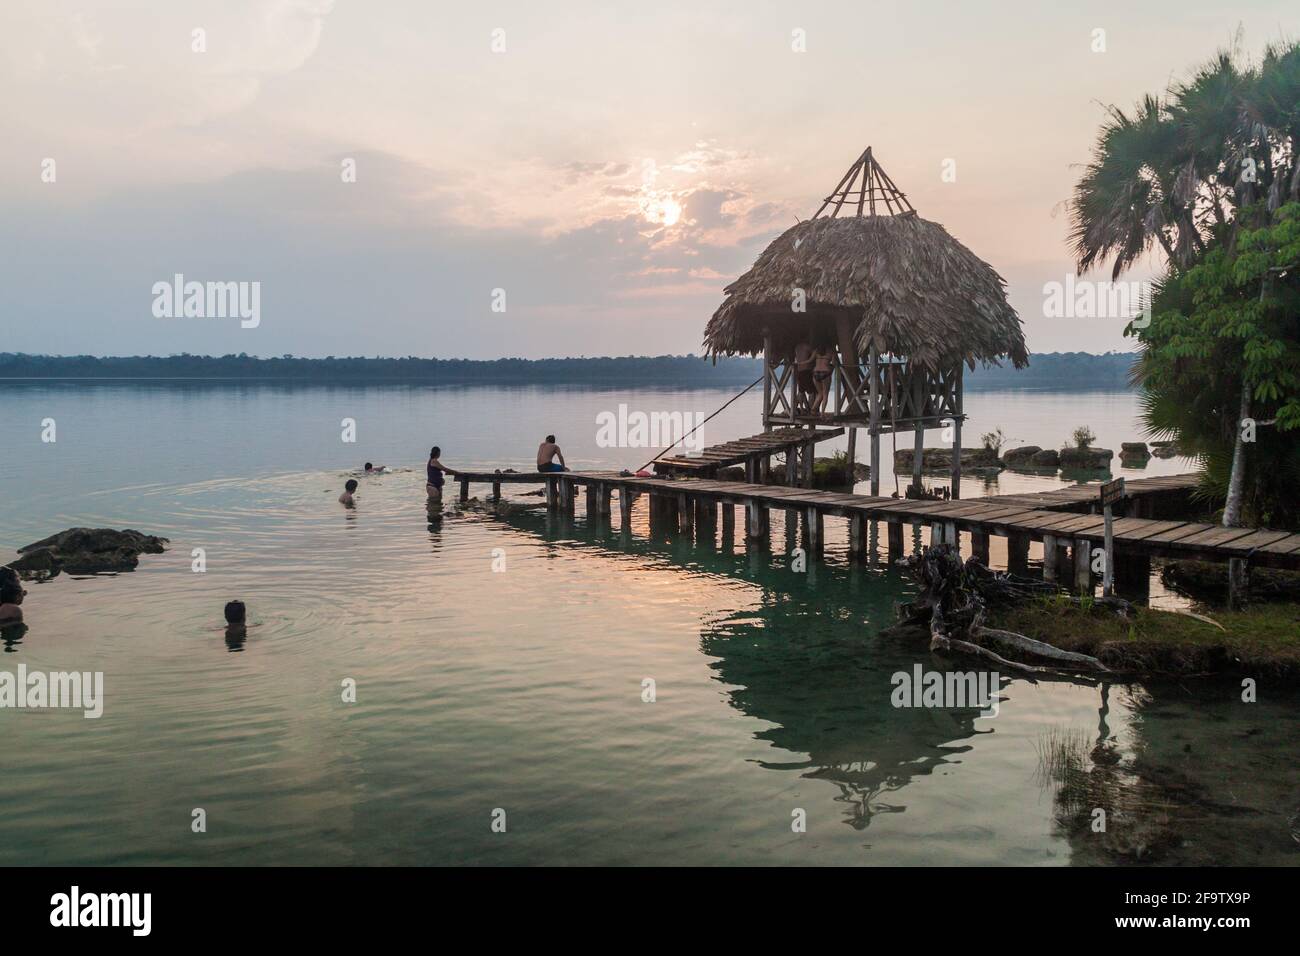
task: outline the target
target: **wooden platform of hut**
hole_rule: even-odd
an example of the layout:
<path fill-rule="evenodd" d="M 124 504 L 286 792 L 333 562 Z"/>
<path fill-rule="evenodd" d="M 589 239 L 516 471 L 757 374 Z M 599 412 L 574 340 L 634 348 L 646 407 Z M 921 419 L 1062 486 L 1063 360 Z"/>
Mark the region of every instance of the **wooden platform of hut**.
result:
<path fill-rule="evenodd" d="M 930 526 L 932 542 L 959 543 L 959 533 L 968 533 L 972 554 L 988 563 L 990 535 L 1006 537 L 1009 569 L 1023 572 L 1027 567 L 1030 541 L 1043 542 L 1043 573 L 1050 580 L 1071 580 L 1077 589 L 1092 591 L 1092 549 L 1105 538 L 1103 517 L 1053 509 L 1078 502 L 1016 501 L 1017 496 L 947 501 L 918 501 L 732 481 L 685 478 L 640 478 L 607 471 L 546 473 L 461 472 L 456 475 L 464 499 L 472 482 L 492 483 L 497 494 L 501 482 L 545 482 L 549 508 L 572 514 L 577 488 L 585 488 L 587 521 L 609 518 L 613 493 L 618 492 L 621 526 L 629 528 L 636 499 L 647 496 L 653 521 L 668 521 L 686 534 L 698 527 L 715 527 L 720 508 L 724 535 L 734 530 L 736 505 L 744 509 L 747 536 L 760 540 L 769 533 L 771 509 L 793 512 L 804 520 L 810 547 L 821 548 L 825 516 L 844 517 L 849 521 L 849 551 L 854 557 L 866 554 L 868 522 L 885 522 L 890 559 L 903 556 L 904 524 Z M 1231 528 L 1196 522 L 1123 517 L 1114 521 L 1113 532 L 1117 569 L 1124 567 L 1123 577 L 1142 579 L 1152 557 L 1171 557 L 1216 562 L 1237 562 L 1236 574 L 1229 577 L 1248 588 L 1246 572 L 1251 565 L 1300 570 L 1300 533 L 1255 528 Z M 1168 479 L 1138 479 L 1128 485 L 1131 498 L 1143 499 L 1143 481 L 1152 483 L 1152 494 L 1161 493 Z"/>
<path fill-rule="evenodd" d="M 844 435 L 844 428 L 820 429 L 785 428 L 773 430 L 749 437 L 705 448 L 698 456 L 676 456 L 655 461 L 655 471 L 657 475 L 713 478 L 721 468 L 744 464 L 746 481 L 766 484 L 773 455 L 785 455 L 786 485 L 811 487 L 816 443 Z"/>

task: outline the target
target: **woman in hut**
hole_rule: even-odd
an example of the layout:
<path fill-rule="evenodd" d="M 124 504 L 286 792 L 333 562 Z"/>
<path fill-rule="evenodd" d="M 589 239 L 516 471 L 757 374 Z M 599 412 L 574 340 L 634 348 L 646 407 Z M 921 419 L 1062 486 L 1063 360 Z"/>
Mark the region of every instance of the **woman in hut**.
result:
<path fill-rule="evenodd" d="M 814 408 L 815 414 L 819 417 L 825 417 L 830 390 L 834 354 L 832 348 L 823 343 L 819 346 L 815 356 L 815 363 L 813 369 L 813 377 L 817 392 Z"/>

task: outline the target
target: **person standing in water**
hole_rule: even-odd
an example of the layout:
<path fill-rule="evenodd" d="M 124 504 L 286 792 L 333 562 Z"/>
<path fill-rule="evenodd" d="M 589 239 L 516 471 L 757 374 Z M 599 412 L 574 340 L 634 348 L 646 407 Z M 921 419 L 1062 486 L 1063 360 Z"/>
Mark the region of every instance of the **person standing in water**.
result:
<path fill-rule="evenodd" d="M 539 472 L 547 473 L 568 471 L 563 455 L 554 435 L 547 435 L 545 439 L 539 446 L 537 454 L 537 468 Z M 558 463 L 553 460 L 558 457 Z"/>
<path fill-rule="evenodd" d="M 355 506 L 355 500 L 354 495 L 358 487 L 358 482 L 354 479 L 349 479 L 345 484 L 345 490 L 339 497 L 338 501 L 346 507 L 351 508 Z"/>
<path fill-rule="evenodd" d="M 441 504 L 444 475 L 453 475 L 458 474 L 455 470 L 445 466 L 439 461 L 441 450 L 439 446 L 433 446 L 431 450 L 427 466 L 427 472 L 426 491 L 430 504 Z"/>

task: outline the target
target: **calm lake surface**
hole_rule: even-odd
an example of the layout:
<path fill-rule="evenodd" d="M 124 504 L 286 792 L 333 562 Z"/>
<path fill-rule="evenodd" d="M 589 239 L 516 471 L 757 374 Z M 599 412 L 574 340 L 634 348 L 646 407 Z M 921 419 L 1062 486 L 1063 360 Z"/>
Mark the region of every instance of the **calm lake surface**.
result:
<path fill-rule="evenodd" d="M 892 707 L 892 674 L 947 666 L 923 649 L 880 634 L 912 587 L 901 573 L 881 565 L 849 568 L 844 522 L 828 518 L 825 558 L 796 573 L 779 512 L 768 548 L 718 540 L 711 546 L 650 534 L 639 502 L 631 536 L 576 520 L 549 519 L 525 486 L 506 486 L 508 507 L 448 502 L 440 519 L 426 514 L 422 461 L 435 442 L 451 467 L 529 467 L 539 438 L 555 431 L 572 468 L 637 468 L 658 449 L 599 447 L 596 415 L 619 410 L 711 413 L 730 390 L 104 385 L 0 385 L 0 561 L 20 546 L 72 525 L 130 527 L 171 538 L 167 554 L 143 557 L 136 573 L 29 584 L 27 633 L 3 646 L 0 669 L 103 671 L 105 714 L 0 709 L 0 864 L 1087 864 L 1126 863 L 1295 864 L 1299 831 L 1300 699 L 1265 685 L 1252 706 L 1231 686 L 1097 686 L 1002 677 L 999 710 Z M 1090 424 L 1104 448 L 1141 437 L 1129 393 L 969 392 L 967 446 L 998 425 L 1014 443 L 1060 447 L 1075 425 Z M 760 397 L 751 392 L 703 428 L 708 444 L 758 432 Z M 1004 473 L 991 483 L 965 478 L 963 497 L 1055 488 L 1062 479 Z M 367 459 L 401 470 L 363 481 L 354 512 L 336 504 L 345 479 Z M 221 606 L 235 596 L 247 602 L 253 624 L 244 643 L 226 641 Z M 1188 471 L 1188 461 L 1154 461 L 1135 476 Z M 1110 814 L 1106 835 L 1089 830 L 1096 806 Z M 342 419 L 356 420 L 356 443 L 341 442 Z M 41 442 L 42 420 L 55 419 L 57 442 Z M 193 548 L 206 550 L 206 572 L 191 571 Z M 207 832 L 191 831 L 194 809 L 206 811 Z M 356 681 L 356 703 L 341 700 L 346 679 Z M 505 811 L 506 833 L 491 830 L 496 810 Z"/>

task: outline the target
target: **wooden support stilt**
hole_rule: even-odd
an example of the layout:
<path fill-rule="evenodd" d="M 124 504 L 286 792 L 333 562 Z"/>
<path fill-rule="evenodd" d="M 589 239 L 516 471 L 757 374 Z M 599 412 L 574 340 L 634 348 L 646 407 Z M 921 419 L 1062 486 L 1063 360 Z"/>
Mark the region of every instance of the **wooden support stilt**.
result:
<path fill-rule="evenodd" d="M 792 446 L 787 450 L 786 459 L 786 484 L 791 487 L 797 487 L 798 483 L 798 455 L 796 447 Z"/>
<path fill-rule="evenodd" d="M 730 503 L 723 502 L 722 507 L 722 538 L 724 546 L 729 546 L 734 539 L 735 523 L 735 507 Z"/>
<path fill-rule="evenodd" d="M 573 480 L 566 478 L 562 478 L 558 481 L 561 494 L 561 507 L 566 515 L 572 516 L 574 512 L 574 507 L 576 494 L 576 490 Z"/>
<path fill-rule="evenodd" d="M 1008 568 L 1010 572 L 1023 575 L 1028 571 L 1028 558 L 1030 539 L 1028 534 L 1021 532 L 1010 532 L 1007 537 L 1008 561 Z"/>
<path fill-rule="evenodd" d="M 598 487 L 597 498 L 599 513 L 602 518 L 606 518 L 610 516 L 611 512 L 611 505 L 612 487 L 607 483 L 601 482 Z"/>
<path fill-rule="evenodd" d="M 915 426 L 914 441 L 914 452 L 912 473 L 912 485 L 919 490 L 923 484 L 922 479 L 924 448 L 924 427 L 919 423 Z"/>
<path fill-rule="evenodd" d="M 501 483 L 499 482 L 493 482 L 492 487 L 492 498 L 493 502 L 499 503 L 501 498 Z"/>
<path fill-rule="evenodd" d="M 945 542 L 955 548 L 959 548 L 959 538 L 956 523 L 950 521 L 944 523 L 943 529 Z"/>
<path fill-rule="evenodd" d="M 929 543 L 931 547 L 938 545 L 943 543 L 943 532 L 941 523 L 935 522 L 930 525 L 930 538 Z"/>
<path fill-rule="evenodd" d="M 804 479 L 803 487 L 807 488 L 813 488 L 814 484 L 815 446 L 815 441 L 807 441 L 803 447 Z"/>
<path fill-rule="evenodd" d="M 761 539 L 764 532 L 764 513 L 766 509 L 762 503 L 755 499 L 751 499 L 747 506 L 747 535 L 752 539 Z"/>
<path fill-rule="evenodd" d="M 548 511 L 553 512 L 557 510 L 558 503 L 557 484 L 557 479 L 547 478 L 544 482 L 546 501 Z"/>
<path fill-rule="evenodd" d="M 990 564 L 990 534 L 986 531 L 975 530 L 970 532 L 972 556 L 986 567 Z"/>
<path fill-rule="evenodd" d="M 1229 609 L 1238 610 L 1245 608 L 1249 602 L 1250 575 L 1248 561 L 1243 558 L 1230 558 L 1228 564 L 1229 599 Z"/>
<path fill-rule="evenodd" d="M 636 495 L 625 487 L 619 489 L 620 523 L 621 528 L 625 530 L 630 530 L 632 514 L 632 509 Z"/>
<path fill-rule="evenodd" d="M 904 526 L 902 520 L 891 520 L 886 522 L 887 526 L 887 541 L 888 557 L 891 562 L 904 556 Z"/>
<path fill-rule="evenodd" d="M 459 499 L 462 504 L 469 501 L 469 482 L 463 479 L 460 483 Z"/>
<path fill-rule="evenodd" d="M 1051 535 L 1043 535 L 1043 580 L 1055 583 L 1058 579 L 1058 546 L 1056 537 Z"/>
<path fill-rule="evenodd" d="M 585 487 L 585 507 L 587 519 L 592 520 L 599 516 L 599 509 L 597 489 L 596 483 L 588 483 Z"/>
<path fill-rule="evenodd" d="M 861 514 L 851 514 L 849 520 L 849 527 L 850 555 L 858 559 L 866 555 L 866 536 L 865 532 L 866 518 Z"/>
<path fill-rule="evenodd" d="M 856 465 L 856 428 L 850 427 L 848 430 L 847 453 L 847 468 L 848 484 L 851 488 L 856 483 L 855 479 Z"/>
<path fill-rule="evenodd" d="M 1091 569 L 1091 544 L 1086 538 L 1076 538 L 1074 544 L 1074 554 L 1075 590 L 1082 594 L 1092 594 L 1093 588 Z"/>
<path fill-rule="evenodd" d="M 679 531 L 685 534 L 689 534 L 693 531 L 694 523 L 694 514 L 693 503 L 685 492 L 680 492 L 677 497 L 677 508 L 679 527 Z"/>
<path fill-rule="evenodd" d="M 950 491 L 952 500 L 960 499 L 961 465 L 961 438 L 962 420 L 958 416 L 954 421 L 954 433 L 950 481 L 951 485 Z"/>

